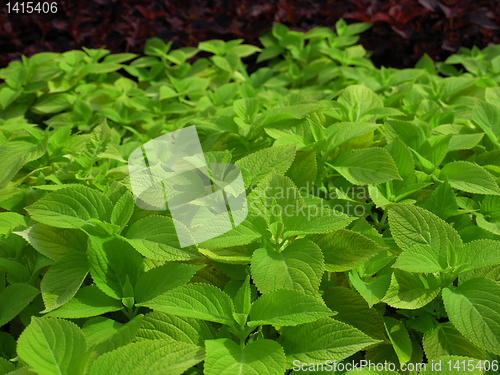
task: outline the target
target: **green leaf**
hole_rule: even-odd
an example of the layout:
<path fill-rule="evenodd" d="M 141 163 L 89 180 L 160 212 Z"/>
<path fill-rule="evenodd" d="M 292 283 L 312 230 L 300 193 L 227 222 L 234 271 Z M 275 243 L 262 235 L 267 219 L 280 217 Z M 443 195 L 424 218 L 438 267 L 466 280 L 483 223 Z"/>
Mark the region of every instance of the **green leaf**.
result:
<path fill-rule="evenodd" d="M 58 260 L 73 251 L 85 252 L 87 247 L 87 237 L 82 231 L 74 229 L 56 228 L 43 224 L 35 224 L 23 232 L 20 233 L 39 253 L 53 260 Z"/>
<path fill-rule="evenodd" d="M 122 66 L 122 65 L 115 63 L 96 63 L 94 64 L 90 64 L 85 66 L 81 71 L 82 74 L 99 74 L 110 73 L 119 70 Z"/>
<path fill-rule="evenodd" d="M 0 188 L 4 188 L 24 165 L 30 162 L 38 159 L 44 155 L 46 151 L 48 138 L 46 136 L 42 138 L 27 133 L 20 136 L 14 137 L 0 146 Z"/>
<path fill-rule="evenodd" d="M 84 228 L 93 227 L 96 219 L 109 222 L 109 216 L 112 211 L 112 203 L 102 193 L 82 185 L 76 185 L 71 187 L 65 188 L 52 192 L 26 208 L 31 217 L 35 220 L 44 224 L 60 228 Z"/>
<path fill-rule="evenodd" d="M 328 361 L 341 361 L 349 357 L 355 353 L 380 341 L 371 338 L 360 331 L 342 322 L 337 321 L 334 319 L 325 317 L 310 323 L 303 324 L 296 327 L 284 327 L 281 331 L 281 343 L 290 362 L 296 360 L 305 363 L 318 363 Z"/>
<path fill-rule="evenodd" d="M 348 273 L 349 280 L 359 293 L 363 297 L 370 307 L 371 307 L 382 300 L 387 292 L 387 288 L 388 289 L 391 282 L 391 276 L 383 274 L 376 277 L 371 280 L 367 281 L 362 280 L 359 276 L 357 270 L 353 270 Z"/>
<path fill-rule="evenodd" d="M 131 244 L 137 251 L 146 257 L 152 259 L 170 261 L 175 261 L 195 259 L 201 258 L 192 248 L 188 248 L 181 249 L 176 233 L 174 224 L 172 218 L 161 216 L 148 216 L 133 223 L 129 228 L 125 235 L 127 242 Z"/>
<path fill-rule="evenodd" d="M 341 321 L 354 327 L 375 339 L 385 340 L 385 328 L 380 315 L 377 310 L 369 307 L 364 299 L 359 294 L 354 291 L 344 287 L 333 287 L 326 290 L 322 297 L 329 308 L 336 312 L 335 320 Z"/>
<path fill-rule="evenodd" d="M 6 359 L 1 357 L 0 358 L 0 374 L 4 375 L 12 372 L 15 370 L 15 365 Z"/>
<path fill-rule="evenodd" d="M 433 300 L 439 293 L 441 289 L 439 284 L 434 275 L 423 275 L 408 273 L 403 271 L 395 270 L 391 278 L 391 282 L 383 301 L 392 307 L 406 309 L 418 309 L 424 306 Z"/>
<path fill-rule="evenodd" d="M 500 355 L 500 285 L 491 279 L 483 278 L 474 278 L 466 281 L 457 287 L 445 288 L 442 293 L 444 304 L 450 320 L 457 329 L 461 333 L 474 344 L 479 347 L 495 354 Z"/>
<path fill-rule="evenodd" d="M 343 104 L 350 109 L 350 120 L 355 122 L 360 121 L 363 115 L 370 110 L 384 106 L 382 99 L 370 89 L 363 85 L 349 85 L 342 93 L 338 99 L 339 103 Z"/>
<path fill-rule="evenodd" d="M 348 150 L 343 153 L 335 160 L 334 167 L 340 174 L 350 182 L 357 185 L 376 184 L 395 179 L 400 179 L 396 165 L 388 152 L 381 148 L 368 148 L 356 150 Z"/>
<path fill-rule="evenodd" d="M 223 324 L 231 324 L 233 321 L 233 315 L 234 307 L 231 298 L 225 293 L 215 286 L 203 283 L 193 284 L 184 285 L 168 291 L 144 303 L 136 304 L 140 306 L 145 306 L 155 310 L 175 315 L 211 321 Z"/>
<path fill-rule="evenodd" d="M 386 330 L 387 334 L 396 353 L 400 363 L 406 363 L 411 360 L 412 352 L 412 343 L 409 335 L 406 329 L 403 324 L 399 321 L 393 318 L 389 317 L 384 317 L 384 323 Z"/>
<path fill-rule="evenodd" d="M 83 332 L 87 340 L 89 350 L 92 351 L 91 356 L 86 366 L 89 367 L 96 357 L 128 344 L 134 340 L 142 322 L 144 315 L 137 315 L 124 325 L 113 320 L 101 317 L 94 318 L 87 321 L 83 328 Z"/>
<path fill-rule="evenodd" d="M 473 345 L 449 322 L 441 323 L 432 330 L 424 335 L 422 344 L 427 358 L 430 360 L 443 356 L 453 355 L 462 356 L 466 356 L 479 359 L 483 359 L 485 356 L 485 352 Z"/>
<path fill-rule="evenodd" d="M 317 176 L 317 170 L 316 151 L 312 150 L 298 153 L 297 154 L 290 168 L 286 173 L 289 178 L 294 182 L 298 189 L 304 188 L 308 191 L 312 188 Z"/>
<path fill-rule="evenodd" d="M 438 253 L 434 249 L 427 245 L 416 245 L 404 250 L 398 257 L 393 267 L 407 272 L 420 273 L 432 273 L 444 271 L 447 267 L 446 264 L 440 264 Z"/>
<path fill-rule="evenodd" d="M 369 123 L 365 122 L 340 122 L 330 125 L 325 131 L 325 138 L 319 141 L 320 144 L 324 144 L 327 146 L 327 150 L 332 151 L 337 147 L 355 138 L 363 136 L 368 134 L 372 132 L 380 126 L 380 124 Z"/>
<path fill-rule="evenodd" d="M 491 266 L 500 265 L 500 241 L 482 239 L 478 239 L 464 245 L 461 249 L 457 249 L 457 264 L 462 268 L 462 272 L 465 272 Z"/>
<path fill-rule="evenodd" d="M 145 302 L 154 298 L 169 290 L 185 284 L 193 277 L 195 273 L 204 266 L 200 266 L 178 263 L 168 263 L 152 269 L 142 275 L 135 286 L 134 294 L 136 302 L 141 303 Z"/>
<path fill-rule="evenodd" d="M 78 252 L 71 252 L 58 260 L 51 266 L 43 278 L 41 284 L 41 289 L 43 301 L 45 305 L 45 309 L 42 313 L 51 311 L 61 306 L 70 300 L 77 292 L 89 271 L 89 265 L 85 254 Z"/>
<path fill-rule="evenodd" d="M 444 183 L 439 185 L 430 195 L 425 203 L 424 208 L 432 212 L 437 215 L 442 219 L 445 220 L 452 216 L 458 215 L 458 206 L 456 198 L 452 188 L 450 184 L 446 181 Z"/>
<path fill-rule="evenodd" d="M 179 375 L 205 358 L 203 348 L 190 344 L 179 342 L 173 342 L 169 340 L 147 340 L 127 345 L 105 354 L 99 357 L 94 363 L 89 371 L 89 375 L 123 375 L 121 374 L 136 375 L 143 374 L 146 368 L 148 374 L 164 374 Z"/>
<path fill-rule="evenodd" d="M 430 247 L 433 250 L 424 249 L 429 252 L 434 251 L 434 263 L 438 262 L 442 266 L 444 270 L 448 265 L 452 267 L 456 266 L 456 253 L 462 246 L 462 241 L 456 230 L 447 223 L 432 213 L 422 208 L 406 204 L 399 204 L 389 207 L 389 223 L 392 235 L 399 247 L 404 250 L 408 249 L 417 245 Z"/>
<path fill-rule="evenodd" d="M 323 256 L 319 247 L 314 243 L 305 239 L 300 239 L 291 243 L 283 251 L 279 252 L 273 250 L 262 248 L 255 250 L 253 254 L 251 263 L 252 277 L 255 284 L 262 293 L 266 293 L 278 289 L 292 289 L 311 294 L 316 294 L 318 290 L 324 268 Z"/>
<path fill-rule="evenodd" d="M 75 99 L 73 95 L 65 93 L 58 93 L 60 94 L 45 95 L 38 99 L 31 108 L 31 112 L 32 111 L 37 114 L 41 114 L 56 113 L 61 112 L 66 109 L 72 104 Z"/>
<path fill-rule="evenodd" d="M 13 284 L 14 283 L 28 283 L 31 277 L 31 274 L 27 267 L 21 263 L 10 259 L 0 258 L 0 271 L 7 273 L 9 282 Z"/>
<path fill-rule="evenodd" d="M 361 279 L 356 271 L 352 270 L 348 275 L 350 281 L 354 287 L 361 295 L 366 301 L 370 307 L 382 300 L 386 294 L 391 282 L 391 276 L 385 274 L 381 275 L 377 275 L 377 277 L 367 282 Z"/>
<path fill-rule="evenodd" d="M 87 256 L 89 261 L 91 276 L 97 286 L 105 293 L 112 298 L 119 299 L 130 296 L 124 295 L 124 289 L 128 278 L 133 285 L 135 285 L 144 271 L 142 257 L 124 240 L 117 238 L 110 238 L 105 240 L 95 237 L 91 237 Z"/>
<path fill-rule="evenodd" d="M 284 213 L 283 222 L 285 228 L 284 237 L 288 238 L 292 236 L 310 234 L 319 234 L 328 233 L 345 227 L 357 218 L 348 216 L 340 211 L 336 211 L 327 206 L 322 203 L 320 205 L 306 204 L 301 200 L 297 200 L 292 206 L 284 206 L 283 213 Z M 292 208 L 292 214 L 289 214 L 289 208 Z"/>
<path fill-rule="evenodd" d="M 263 149 L 249 155 L 237 161 L 235 165 L 241 169 L 245 185 L 245 187 L 248 187 L 259 182 L 267 175 L 274 172 L 279 175 L 283 175 L 291 166 L 295 156 L 295 145 L 283 145 Z"/>
<path fill-rule="evenodd" d="M 6 324 L 18 315 L 23 309 L 27 307 L 34 298 L 40 293 L 38 289 L 30 285 L 18 283 L 20 284 L 13 284 L 8 286 L 0 292 L 0 327 Z"/>
<path fill-rule="evenodd" d="M 245 246 L 237 246 L 225 248 L 219 248 L 211 250 L 199 248 L 198 251 L 208 258 L 212 260 L 225 263 L 236 264 L 249 264 L 251 261 L 251 257 L 255 248 L 252 244 Z"/>
<path fill-rule="evenodd" d="M 261 296 L 253 303 L 250 315 L 251 320 L 247 324 L 252 328 L 261 325 L 293 326 L 314 321 L 322 317 L 333 315 L 332 311 L 320 300 L 316 297 L 304 294 L 296 290 L 278 289 L 265 294 Z"/>
<path fill-rule="evenodd" d="M 442 168 L 441 173 L 442 177 L 446 179 L 453 188 L 461 190 L 465 192 L 480 194 L 500 195 L 500 190 L 493 176 L 485 169 L 479 165 L 464 161 L 456 161 L 447 164 Z"/>
<path fill-rule="evenodd" d="M 25 217 L 17 213 L 13 212 L 0 212 L 0 235 L 8 234 L 13 230 L 17 228 L 21 227 L 25 228 L 27 226 Z"/>
<path fill-rule="evenodd" d="M 158 340 L 172 340 L 200 346 L 204 346 L 205 340 L 209 340 L 215 338 L 215 331 L 211 323 L 188 317 L 181 317 L 156 311 L 154 311 L 145 315 L 140 328 L 136 336 L 141 339 Z"/>
<path fill-rule="evenodd" d="M 84 365 L 86 349 L 86 341 L 84 336 L 79 327 L 74 323 L 64 320 L 53 318 L 42 318 L 32 317 L 31 322 L 18 339 L 17 351 L 20 357 L 37 372 L 42 375 L 65 374 L 80 374 Z"/>
<path fill-rule="evenodd" d="M 93 129 L 86 143 L 86 147 L 75 157 L 75 161 L 78 165 L 78 169 L 82 168 L 81 169 L 85 172 L 89 172 L 98 159 L 99 155 L 106 150 L 106 147 L 110 140 L 111 136 L 111 131 L 107 123 L 105 118 L 100 124 Z"/>
<path fill-rule="evenodd" d="M 411 152 L 409 149 L 399 137 L 395 137 L 394 140 L 385 147 L 393 159 L 398 169 L 398 173 L 402 178 L 404 182 L 414 182 L 414 178 L 415 174 L 413 157 Z"/>
<path fill-rule="evenodd" d="M 496 105 L 487 102 L 479 101 L 473 108 L 471 114 L 471 120 L 477 124 L 487 135 L 490 139 L 497 147 L 500 146 L 499 140 L 500 134 L 500 108 Z"/>
<path fill-rule="evenodd" d="M 234 299 L 235 311 L 236 313 L 248 315 L 250 313 L 252 300 L 250 284 L 250 277 L 248 274 L 242 285 L 236 294 Z"/>
<path fill-rule="evenodd" d="M 244 98 L 242 99 L 234 100 L 233 107 L 237 116 L 244 120 L 247 120 L 248 122 L 252 122 L 254 117 L 258 112 L 260 105 L 260 100 L 257 98 Z"/>
<path fill-rule="evenodd" d="M 243 347 L 240 346 L 230 339 L 218 339 L 206 341 L 206 357 L 204 367 L 204 374 L 209 375 L 257 374 L 282 375 L 286 367 L 286 360 L 284 351 L 280 344 L 275 341 L 267 339 L 261 339 L 251 342 Z"/>
<path fill-rule="evenodd" d="M 103 314 L 120 310 L 124 307 L 121 302 L 108 296 L 104 293 L 95 285 L 83 286 L 75 295 L 73 298 L 57 309 L 46 314 L 48 316 L 73 319 L 80 318 L 84 318 L 96 316 Z"/>
<path fill-rule="evenodd" d="M 198 244 L 199 249 L 215 249 L 246 245 L 251 243 L 261 238 L 263 233 L 265 233 L 265 222 L 262 218 L 258 217 L 247 216 L 246 219 L 234 228 L 216 237 Z"/>
<path fill-rule="evenodd" d="M 325 261 L 326 270 L 330 272 L 343 272 L 354 268 L 362 264 L 366 261 L 385 249 L 370 239 L 361 234 L 348 230 L 341 229 L 334 232 L 322 235 L 317 235 L 310 238 L 319 246 L 322 251 Z"/>
<path fill-rule="evenodd" d="M 110 220 L 111 224 L 115 224 L 119 226 L 120 230 L 124 228 L 128 222 L 133 213 L 135 205 L 134 204 L 134 200 L 132 195 L 129 191 L 124 188 L 123 189 L 117 188 L 116 192 L 112 193 L 108 196 L 113 204 L 113 208 L 111 213 Z"/>
<path fill-rule="evenodd" d="M 451 136 L 449 143 L 448 150 L 465 150 L 470 149 L 477 145 L 480 142 L 484 135 L 484 133 L 477 133 L 473 134 L 463 134 L 455 135 Z"/>

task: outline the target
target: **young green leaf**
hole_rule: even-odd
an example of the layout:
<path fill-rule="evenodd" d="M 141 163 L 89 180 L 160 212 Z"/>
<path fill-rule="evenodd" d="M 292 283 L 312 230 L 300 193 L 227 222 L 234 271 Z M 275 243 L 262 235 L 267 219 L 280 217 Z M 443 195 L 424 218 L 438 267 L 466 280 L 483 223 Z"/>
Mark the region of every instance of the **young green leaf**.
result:
<path fill-rule="evenodd" d="M 434 275 L 433 274 L 425 275 L 408 273 L 403 271 L 395 270 L 392 275 L 390 285 L 384 298 L 383 301 L 392 307 L 406 309 L 418 309 L 424 306 L 433 300 L 439 293 L 441 288 Z"/>
<path fill-rule="evenodd" d="M 314 243 L 305 239 L 300 239 L 293 242 L 280 252 L 273 250 L 262 248 L 256 250 L 253 254 L 251 263 L 252 277 L 255 284 L 262 293 L 266 293 L 278 289 L 293 289 L 313 295 L 317 293 L 324 269 L 323 256 L 319 247 Z"/>
<path fill-rule="evenodd" d="M 401 364 L 410 361 L 412 353 L 412 343 L 409 336 L 408 332 L 402 322 L 390 317 L 384 317 L 384 323 L 386 330 L 388 336 Z"/>
<path fill-rule="evenodd" d="M 136 284 L 139 279 L 144 272 L 144 267 L 142 257 L 124 240 L 117 238 L 110 238 L 105 240 L 95 237 L 91 237 L 87 256 L 90 264 L 90 271 L 92 278 L 97 286 L 110 297 L 118 299 L 129 296 L 123 295 L 127 277 L 132 285 Z"/>
<path fill-rule="evenodd" d="M 189 317 L 177 316 L 156 311 L 154 311 L 145 315 L 137 335 L 138 339 L 159 340 L 172 340 L 200 346 L 204 346 L 205 340 L 209 340 L 215 338 L 215 331 L 211 323 Z"/>
<path fill-rule="evenodd" d="M 258 240 L 265 232 L 265 227 L 266 227 L 264 219 L 260 217 L 255 217 L 249 216 L 241 223 L 239 225 L 223 234 L 198 244 L 201 249 L 215 249 L 246 245 Z"/>
<path fill-rule="evenodd" d="M 202 360 L 204 356 L 203 348 L 190 344 L 179 342 L 173 342 L 169 340 L 146 340 L 124 346 L 101 356 L 96 360 L 90 369 L 89 375 L 99 375 L 103 374 L 114 375 L 128 374 L 133 375 L 143 374 L 146 368 L 149 374 L 164 374 L 179 375 Z"/>
<path fill-rule="evenodd" d="M 197 259 L 201 256 L 190 248 L 181 249 L 176 233 L 174 224 L 172 218 L 161 216 L 148 216 L 135 222 L 131 225 L 125 235 L 125 239 L 129 243 L 140 253 L 146 257 L 152 259 L 170 261 Z"/>
<path fill-rule="evenodd" d="M 380 315 L 377 310 L 368 306 L 366 301 L 357 292 L 345 287 L 333 287 L 326 290 L 322 297 L 329 308 L 336 312 L 335 319 L 350 325 L 373 338 L 380 340 L 385 340 L 385 328 Z"/>
<path fill-rule="evenodd" d="M 383 299 L 387 292 L 391 282 L 391 276 L 386 274 L 378 275 L 373 280 L 365 281 L 361 279 L 356 271 L 352 270 L 348 275 L 350 281 L 354 287 L 361 295 L 363 297 L 370 307 L 379 302 Z"/>
<path fill-rule="evenodd" d="M 380 246 L 370 239 L 358 233 L 342 229 L 334 232 L 323 235 L 317 235 L 310 238 L 321 248 L 324 257 L 326 270 L 330 272 L 341 272 L 349 270 L 360 265 L 380 252 L 384 251 L 384 248 Z"/>
<path fill-rule="evenodd" d="M 458 233 L 449 224 L 430 212 L 422 208 L 406 204 L 397 204 L 389 208 L 389 221 L 391 233 L 399 247 L 404 250 L 417 245 L 421 245 L 430 247 L 430 249 L 424 249 L 430 252 L 435 251 L 434 259 L 445 269 L 447 264 L 452 267 L 456 266 L 456 254 L 462 246 L 462 241 Z"/>
<path fill-rule="evenodd" d="M 121 302 L 104 294 L 96 285 L 83 286 L 75 295 L 75 296 L 63 305 L 55 310 L 48 312 L 47 316 L 73 319 L 80 318 L 84 318 L 96 316 L 103 314 L 120 310 L 124 307 Z"/>
<path fill-rule="evenodd" d="M 487 135 L 490 139 L 497 147 L 500 146 L 499 140 L 500 134 L 500 128 L 498 124 L 500 123 L 500 108 L 496 105 L 490 103 L 479 101 L 473 108 L 471 114 L 471 120 L 477 124 Z"/>
<path fill-rule="evenodd" d="M 38 223 L 19 233 L 22 237 L 26 239 L 30 245 L 34 247 L 41 254 L 53 260 L 57 261 L 69 253 L 76 251 L 84 253 L 87 247 L 87 237 L 82 231 L 74 229 L 56 228 L 43 224 Z"/>
<path fill-rule="evenodd" d="M 356 150 L 348 150 L 343 153 L 335 160 L 334 167 L 340 174 L 350 182 L 357 185 L 377 184 L 396 179 L 401 179 L 397 169 L 396 165 L 388 152 L 381 148 L 367 148 Z"/>
<path fill-rule="evenodd" d="M 228 295 L 215 286 L 203 283 L 193 284 L 184 285 L 168 291 L 146 302 L 137 304 L 140 306 L 145 306 L 157 311 L 175 315 L 211 321 L 227 325 L 232 324 L 234 307 L 232 300 Z"/>
<path fill-rule="evenodd" d="M 500 355 L 500 285 L 491 279 L 483 278 L 475 278 L 467 281 L 457 287 L 447 288 L 443 289 L 443 301 L 450 320 L 457 329 L 461 333 L 469 340 L 478 347 L 499 355 Z"/>
<path fill-rule="evenodd" d="M 104 321 L 101 321 L 92 328 L 92 324 L 87 324 L 84 328 L 84 333 L 87 337 L 88 347 L 92 350 L 91 357 L 87 364 L 87 368 L 94 358 L 128 344 L 134 340 L 138 331 L 141 326 L 143 315 L 138 315 L 125 324 L 117 325 L 115 321 L 109 319 Z M 89 335 L 92 331 L 96 333 L 90 337 L 94 340 L 91 345 L 88 339 Z M 108 325 L 105 329 L 103 323 Z M 99 335 L 106 332 L 106 335 Z M 101 336 L 98 339 L 97 336 Z"/>
<path fill-rule="evenodd" d="M 322 317 L 333 315 L 333 312 L 320 300 L 316 297 L 304 294 L 296 290 L 282 289 L 278 289 L 265 294 L 261 296 L 253 303 L 250 315 L 251 320 L 247 324 L 252 328 L 261 325 L 293 326 L 314 321 Z"/>
<path fill-rule="evenodd" d="M 250 285 L 250 276 L 246 276 L 245 280 L 240 288 L 236 294 L 234 299 L 235 313 L 248 315 L 250 312 L 252 299 Z"/>
<path fill-rule="evenodd" d="M 464 161 L 457 161 L 446 164 L 442 169 L 440 174 L 447 180 L 452 187 L 469 193 L 483 194 L 500 195 L 500 189 L 494 178 L 489 172 L 479 165 Z"/>
<path fill-rule="evenodd" d="M 30 162 L 38 159 L 46 153 L 48 137 L 46 136 L 42 138 L 41 134 L 35 135 L 37 133 L 27 133 L 23 133 L 16 137 L 14 137 L 0 146 L 0 188 L 6 187 L 9 182 L 23 166 Z"/>
<path fill-rule="evenodd" d="M 296 327 L 284 327 L 282 330 L 281 342 L 290 361 L 297 360 L 304 363 L 316 363 L 328 361 L 341 361 L 359 351 L 378 342 L 357 329 L 331 318 L 325 317 L 312 322 L 300 325 Z"/>
<path fill-rule="evenodd" d="M 485 352 L 471 343 L 449 322 L 441 323 L 429 332 L 424 335 L 422 344 L 427 358 L 431 360 L 443 356 L 451 355 L 464 356 L 480 359 L 485 358 Z"/>
<path fill-rule="evenodd" d="M 440 263 L 439 254 L 434 249 L 427 245 L 416 245 L 404 250 L 398 257 L 393 267 L 411 273 L 432 273 L 444 271 L 448 265 Z"/>
<path fill-rule="evenodd" d="M 199 270 L 204 266 L 200 266 L 178 263 L 168 263 L 152 269 L 142 275 L 135 286 L 134 293 L 136 302 L 141 303 L 148 301 L 162 294 L 167 291 L 187 283 L 194 275 Z"/>
<path fill-rule="evenodd" d="M 358 122 L 367 111 L 384 106 L 383 102 L 380 97 L 364 85 L 349 85 L 342 93 L 339 98 L 338 101 L 350 109 L 350 116 L 349 121 Z"/>
<path fill-rule="evenodd" d="M 70 300 L 77 292 L 89 271 L 89 265 L 85 254 L 78 252 L 71 252 L 58 260 L 51 266 L 43 278 L 41 284 L 42 297 L 45 305 L 45 309 L 42 313 L 51 311 L 61 306 Z"/>
<path fill-rule="evenodd" d="M 122 186 L 122 188 L 118 188 L 109 194 L 108 197 L 113 205 L 113 209 L 111 213 L 110 220 L 111 224 L 119 225 L 121 231 L 126 225 L 134 211 L 134 200 L 132 194 Z"/>
<path fill-rule="evenodd" d="M 204 374 L 209 375 L 257 374 L 282 375 L 286 367 L 286 360 L 284 351 L 280 344 L 275 341 L 267 339 L 262 339 L 254 341 L 242 347 L 229 339 L 218 339 L 206 341 L 206 358 L 204 366 Z"/>
<path fill-rule="evenodd" d="M 37 373 L 45 375 L 62 374 L 80 374 L 83 367 L 86 355 L 86 341 L 84 336 L 79 327 L 75 324 L 65 320 L 53 318 L 41 318 L 33 317 L 30 323 L 19 337 L 18 342 L 17 351 L 20 358 L 33 368 Z"/>
<path fill-rule="evenodd" d="M 0 212 L 0 235 L 9 234 L 13 230 L 20 227 L 25 228 L 27 225 L 25 217 L 17 213 L 11 212 Z"/>
<path fill-rule="evenodd" d="M 295 145 L 284 145 L 282 146 L 277 146 L 264 149 L 251 154 L 237 161 L 235 165 L 241 169 L 242 171 L 245 187 L 249 187 L 253 184 L 260 182 L 265 176 L 273 172 L 279 175 L 283 175 L 291 166 L 295 156 Z"/>
<path fill-rule="evenodd" d="M 349 217 L 345 214 L 339 211 L 336 211 L 327 206 L 321 205 L 308 205 L 298 200 L 294 206 L 295 212 L 291 215 L 287 214 L 288 211 L 286 206 L 284 212 L 283 223 L 285 227 L 284 237 L 288 238 L 292 236 L 308 234 L 320 234 L 332 232 L 345 227 L 357 218 Z"/>
<path fill-rule="evenodd" d="M 457 250 L 457 263 L 463 272 L 474 270 L 490 266 L 500 265 L 500 241 L 482 239 L 478 239 L 464 245 L 463 247 Z"/>
<path fill-rule="evenodd" d="M 91 219 L 109 222 L 110 214 L 112 211 L 112 203 L 102 193 L 82 185 L 77 185 L 70 187 L 61 189 L 50 193 L 33 204 L 26 208 L 32 219 L 44 224 L 60 228 L 76 228 L 93 227 L 95 221 Z"/>
<path fill-rule="evenodd" d="M 13 284 L 8 286 L 0 292 L 0 327 L 6 324 L 18 315 L 23 309 L 27 307 L 34 298 L 40 293 L 38 289 L 30 285 L 18 283 L 20 284 Z"/>

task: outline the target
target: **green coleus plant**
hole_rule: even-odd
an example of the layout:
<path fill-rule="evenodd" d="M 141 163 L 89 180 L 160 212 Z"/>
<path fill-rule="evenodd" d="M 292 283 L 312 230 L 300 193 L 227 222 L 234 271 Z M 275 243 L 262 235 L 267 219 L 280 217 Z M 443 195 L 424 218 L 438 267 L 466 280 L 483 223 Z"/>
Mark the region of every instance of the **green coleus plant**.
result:
<path fill-rule="evenodd" d="M 500 353 L 500 158 L 500 96 L 497 46 L 462 51 L 437 65 L 425 55 L 412 69 L 375 68 L 357 39 L 370 25 L 338 22 L 335 31 L 321 27 L 302 34 L 277 24 L 262 39 L 262 49 L 237 41 L 205 41 L 196 48 L 171 49 L 171 44 L 154 38 L 146 42 L 144 58 L 131 54 L 110 54 L 106 49 L 37 54 L 0 70 L 0 195 L 0 374 L 127 374 L 144 373 L 205 375 L 310 373 L 341 374 L 351 369 L 367 374 L 497 373 Z M 153 138 L 195 124 L 207 163 L 233 163 L 242 171 L 248 214 L 241 224 L 219 236 L 193 246 L 181 247 L 176 232 L 176 222 L 168 210 L 144 210 L 134 203 L 127 161 L 132 152 Z M 264 66 L 249 74 L 242 59 L 255 53 Z"/>

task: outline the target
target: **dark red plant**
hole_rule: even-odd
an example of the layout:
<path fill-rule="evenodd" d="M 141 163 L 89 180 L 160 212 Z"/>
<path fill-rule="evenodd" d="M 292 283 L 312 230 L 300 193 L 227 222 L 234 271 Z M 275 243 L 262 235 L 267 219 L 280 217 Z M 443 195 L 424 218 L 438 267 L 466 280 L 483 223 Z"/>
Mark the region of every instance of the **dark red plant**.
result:
<path fill-rule="evenodd" d="M 442 59 L 454 52 L 461 46 L 470 47 L 476 45 L 481 48 L 494 43 L 500 43 L 500 3 L 495 0 L 388 0 L 329 0 L 325 1 L 305 0 L 296 1 L 284 0 L 225 0 L 179 1 L 153 0 L 146 2 L 139 0 L 99 0 L 89 1 L 55 0 L 58 10 L 56 14 L 7 14 L 6 1 L 0 9 L 0 66 L 6 66 L 11 60 L 19 59 L 22 54 L 29 55 L 43 51 L 60 52 L 85 47 L 96 48 L 104 46 L 114 52 L 132 52 L 141 53 L 146 40 L 153 36 L 173 41 L 174 47 L 195 46 L 200 41 L 215 38 L 227 40 L 241 37 L 249 43 L 258 43 L 258 36 L 271 27 L 273 22 L 281 22 L 296 30 L 306 30 L 318 25 L 333 27 L 338 19 L 343 18 L 350 22 L 372 22 L 374 27 L 362 35 L 361 42 L 367 49 L 373 51 L 372 60 L 378 65 L 401 67 L 412 66 L 425 52 L 435 59 Z"/>

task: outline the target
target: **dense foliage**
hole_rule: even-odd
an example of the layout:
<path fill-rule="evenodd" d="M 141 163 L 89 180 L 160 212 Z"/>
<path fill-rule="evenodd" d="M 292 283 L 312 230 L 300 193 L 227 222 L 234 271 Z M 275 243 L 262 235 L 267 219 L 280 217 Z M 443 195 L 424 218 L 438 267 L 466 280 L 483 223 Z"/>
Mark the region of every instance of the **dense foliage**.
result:
<path fill-rule="evenodd" d="M 477 374 L 498 369 L 500 346 L 500 46 L 466 49 L 438 64 L 425 55 L 413 69 L 376 69 L 356 40 L 370 25 L 338 22 L 335 31 L 320 27 L 301 34 L 279 24 L 261 38 L 262 50 L 238 40 L 201 42 L 197 48 L 173 49 L 159 39 L 149 39 L 142 58 L 130 53 L 110 54 L 106 49 L 37 54 L 0 71 L 0 222 L 0 374 L 136 374 L 140 373 L 177 374 L 281 374 L 327 361 L 343 362 L 442 363 L 443 374 Z M 180 248 L 169 211 L 145 211 L 134 204 L 126 162 L 131 152 L 149 140 L 189 125 L 195 125 L 208 161 L 237 164 L 244 176 L 249 214 L 243 223 L 229 232 L 198 245 Z M 256 54 L 264 66 L 250 75 L 241 59 Z M 364 374 L 435 374 L 430 367 L 424 370 L 368 371 Z M 202 51 L 206 55 L 191 63 L 186 61 Z"/>
<path fill-rule="evenodd" d="M 174 1 L 158 0 L 104 0 L 84 1 L 56 0 L 57 10 L 56 14 L 7 14 L 7 7 L 0 8 L 0 43 L 2 50 L 0 57 L 0 68 L 23 53 L 29 56 L 37 52 L 63 52 L 82 47 L 99 48 L 104 45 L 112 52 L 126 52 L 141 53 L 146 39 L 154 37 L 174 42 L 174 47 L 195 46 L 200 42 L 210 39 L 228 40 L 242 38 L 257 46 L 259 34 L 271 28 L 273 21 L 282 23 L 299 31 L 304 31 L 316 26 L 332 26 L 341 18 L 356 22 L 371 22 L 375 27 L 363 35 L 361 43 L 366 49 L 373 52 L 372 60 L 376 66 L 411 67 L 425 52 L 435 60 L 442 60 L 461 46 L 470 48 L 474 45 L 482 48 L 492 43 L 500 43 L 500 8 L 497 1 L 481 0 L 332 0 L 325 1 L 307 0 L 233 0 Z"/>

